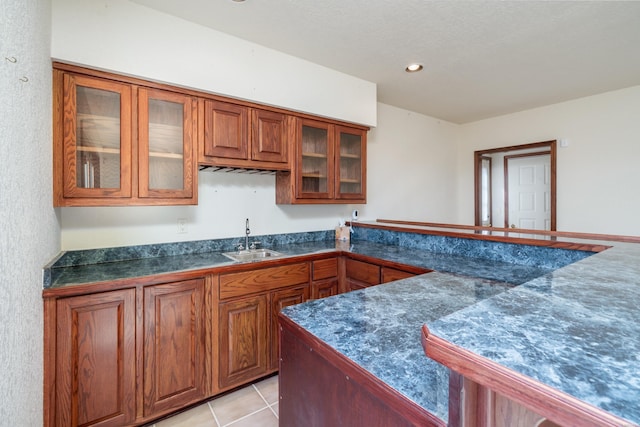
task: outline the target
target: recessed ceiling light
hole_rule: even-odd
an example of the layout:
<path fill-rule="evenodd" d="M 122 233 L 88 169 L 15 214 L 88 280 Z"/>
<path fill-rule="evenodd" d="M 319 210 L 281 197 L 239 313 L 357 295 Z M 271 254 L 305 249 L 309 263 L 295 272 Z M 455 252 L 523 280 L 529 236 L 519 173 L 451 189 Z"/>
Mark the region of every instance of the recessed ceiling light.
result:
<path fill-rule="evenodd" d="M 231 0 L 234 2 L 241 3 L 245 1 L 246 0 Z"/>
<path fill-rule="evenodd" d="M 411 63 L 413 64 L 409 64 L 405 69 L 405 71 L 410 73 L 415 72 L 421 71 L 423 69 L 423 65 L 416 63 Z"/>

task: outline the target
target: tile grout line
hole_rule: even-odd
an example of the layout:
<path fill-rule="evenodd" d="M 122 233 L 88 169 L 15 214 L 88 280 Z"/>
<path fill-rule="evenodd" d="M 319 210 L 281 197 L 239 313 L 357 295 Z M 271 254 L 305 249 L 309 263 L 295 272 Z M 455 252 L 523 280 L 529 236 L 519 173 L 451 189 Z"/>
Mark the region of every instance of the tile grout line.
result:
<path fill-rule="evenodd" d="M 269 403 L 262 394 L 256 386 L 255 384 L 251 384 L 265 403 L 267 407 L 273 414 L 276 418 L 277 419 L 279 419 L 278 415 L 275 412 L 272 407 L 272 404 Z M 277 402 L 273 404 L 276 405 L 274 404 L 279 403 Z"/>
<path fill-rule="evenodd" d="M 251 413 L 247 414 L 228 423 L 221 427 L 226 427 L 231 426 L 237 422 L 254 415 L 268 408 L 268 406 L 259 409 Z"/>
<path fill-rule="evenodd" d="M 214 420 L 216 424 L 216 427 L 220 427 L 221 425 L 219 421 L 211 404 L 212 400 L 210 400 L 207 403 L 207 407 L 208 405 L 209 409 L 213 416 Z"/>

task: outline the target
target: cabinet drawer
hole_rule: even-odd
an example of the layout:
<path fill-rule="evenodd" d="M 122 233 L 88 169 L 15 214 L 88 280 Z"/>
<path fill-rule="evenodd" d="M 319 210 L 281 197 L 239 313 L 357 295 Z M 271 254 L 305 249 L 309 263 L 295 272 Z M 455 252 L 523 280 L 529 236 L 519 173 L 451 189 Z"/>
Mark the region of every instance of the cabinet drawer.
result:
<path fill-rule="evenodd" d="M 347 278 L 356 280 L 371 285 L 376 285 L 380 283 L 380 267 L 375 265 L 360 261 L 350 259 L 346 259 L 346 274 Z"/>
<path fill-rule="evenodd" d="M 388 267 L 382 267 L 381 274 L 381 282 L 384 283 L 399 280 L 410 277 L 412 277 L 416 274 Z"/>
<path fill-rule="evenodd" d="M 310 278 L 309 263 L 305 262 L 290 265 L 268 268 L 259 269 L 243 272 L 226 274 L 220 275 L 219 293 L 220 299 L 224 299 L 267 291 L 288 286 L 299 284 L 308 283 Z"/>
<path fill-rule="evenodd" d="M 328 259 L 313 261 L 313 280 L 320 280 L 328 278 L 337 277 L 338 273 L 338 262 L 337 258 Z"/>

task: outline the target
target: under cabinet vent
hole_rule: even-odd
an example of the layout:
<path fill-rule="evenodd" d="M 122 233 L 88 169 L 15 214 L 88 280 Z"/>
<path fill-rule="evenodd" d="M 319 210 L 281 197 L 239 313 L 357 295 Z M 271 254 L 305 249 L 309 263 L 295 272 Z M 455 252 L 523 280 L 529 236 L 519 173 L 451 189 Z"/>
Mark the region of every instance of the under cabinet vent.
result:
<path fill-rule="evenodd" d="M 252 169 L 229 167 L 215 166 L 201 165 L 199 167 L 199 171 L 215 172 L 232 173 L 257 174 L 262 175 L 273 175 L 277 172 L 274 170 L 264 170 Z"/>

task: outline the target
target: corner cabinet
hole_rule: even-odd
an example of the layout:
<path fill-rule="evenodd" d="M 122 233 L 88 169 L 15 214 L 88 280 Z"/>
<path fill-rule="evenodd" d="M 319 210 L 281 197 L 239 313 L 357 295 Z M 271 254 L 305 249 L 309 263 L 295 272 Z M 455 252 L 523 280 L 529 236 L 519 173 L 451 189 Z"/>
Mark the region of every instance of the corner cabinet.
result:
<path fill-rule="evenodd" d="M 197 204 L 197 168 L 194 148 L 197 134 L 197 102 L 194 97 L 158 88 L 146 87 L 112 74 L 61 65 L 53 70 L 54 104 L 54 206 L 176 205 Z"/>
<path fill-rule="evenodd" d="M 286 132 L 287 114 L 216 100 L 208 99 L 200 102 L 204 117 L 204 137 L 199 149 L 199 164 L 204 165 L 225 168 L 233 168 L 271 170 L 289 170 L 288 143 Z"/>
<path fill-rule="evenodd" d="M 290 134 L 293 139 L 291 146 L 293 150 L 292 172 L 277 172 L 276 177 L 276 203 L 281 204 L 295 204 L 366 203 L 366 136 L 367 128 L 353 127 L 335 123 L 296 117 L 290 121 Z"/>

